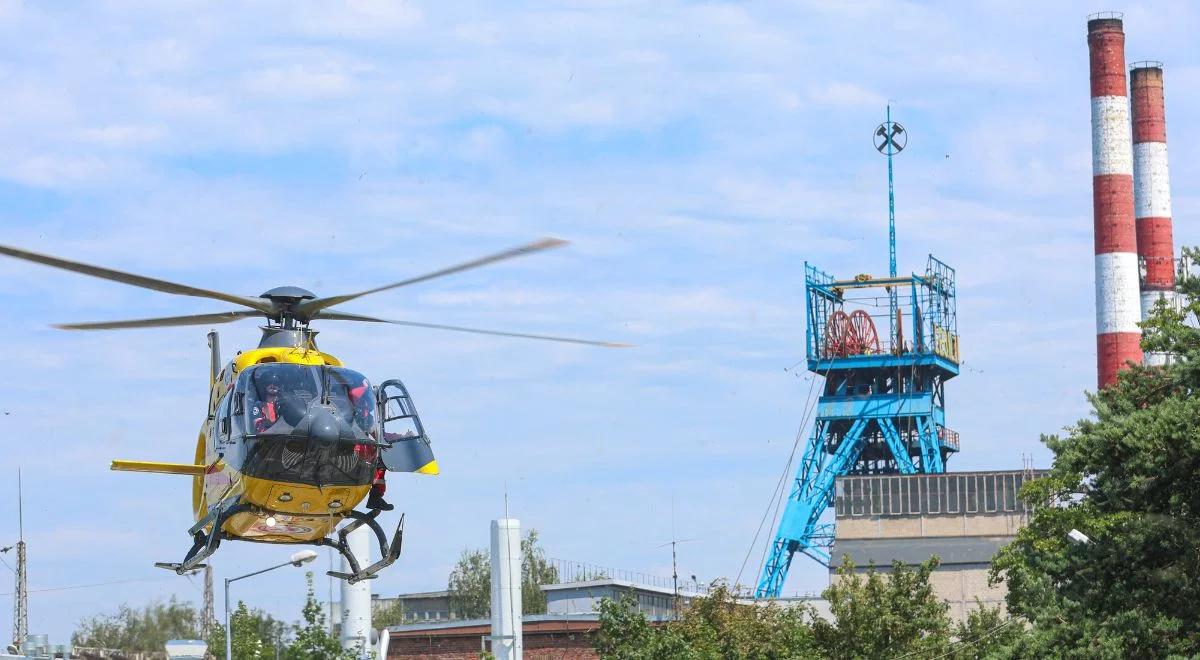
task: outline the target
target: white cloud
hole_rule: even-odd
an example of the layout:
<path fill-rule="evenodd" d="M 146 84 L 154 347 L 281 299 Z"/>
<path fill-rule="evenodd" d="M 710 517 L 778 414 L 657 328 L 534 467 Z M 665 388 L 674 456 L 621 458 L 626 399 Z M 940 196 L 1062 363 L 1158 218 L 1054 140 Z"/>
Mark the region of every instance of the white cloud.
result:
<path fill-rule="evenodd" d="M 811 90 L 810 97 L 816 103 L 839 106 L 846 105 L 850 106 L 863 105 L 877 108 L 886 103 L 887 99 L 880 94 L 856 84 L 848 82 L 831 82 L 823 87 Z"/>
<path fill-rule="evenodd" d="M 156 141 L 162 138 L 166 132 L 161 126 L 129 125 L 108 125 L 100 127 L 85 129 L 80 132 L 80 137 L 83 141 L 111 147 L 121 147 Z"/>
<path fill-rule="evenodd" d="M 61 154 L 40 153 L 20 155 L 9 153 L 6 164 L 0 166 L 0 174 L 16 182 L 30 186 L 50 188 L 72 188 L 81 184 L 85 185 L 96 184 L 107 181 L 112 181 L 120 170 L 132 170 L 126 164 L 114 159 L 108 159 L 93 155 Z"/>
<path fill-rule="evenodd" d="M 324 2 L 315 0 L 299 3 L 284 3 L 278 8 L 283 14 L 292 14 L 295 25 L 304 33 L 335 38 L 397 38 L 422 22 L 423 13 L 416 3 L 409 0 L 343 0 L 339 2 Z"/>
<path fill-rule="evenodd" d="M 297 98 L 324 98 L 344 96 L 352 90 L 353 80 L 344 72 L 333 66 L 314 68 L 297 65 L 287 67 L 262 69 L 247 73 L 244 79 L 244 86 L 247 91 L 281 101 Z"/>

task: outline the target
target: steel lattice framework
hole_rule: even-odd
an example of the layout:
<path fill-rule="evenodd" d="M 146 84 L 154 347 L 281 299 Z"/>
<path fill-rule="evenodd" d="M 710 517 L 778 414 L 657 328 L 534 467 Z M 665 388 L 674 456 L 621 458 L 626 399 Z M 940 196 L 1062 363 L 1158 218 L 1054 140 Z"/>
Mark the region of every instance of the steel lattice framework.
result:
<path fill-rule="evenodd" d="M 930 255 L 924 274 L 876 279 L 863 274 L 851 280 L 839 280 L 806 263 L 807 361 L 809 371 L 824 377 L 824 391 L 818 400 L 815 421 L 756 591 L 756 597 L 778 597 L 796 551 L 802 552 L 828 565 L 834 525 L 820 520 L 832 501 L 835 477 L 848 474 L 941 473 L 950 454 L 958 451 L 958 435 L 945 426 L 944 383 L 959 372 L 954 270 Z M 887 341 L 872 327 L 870 341 L 862 340 L 865 316 L 888 327 Z"/>

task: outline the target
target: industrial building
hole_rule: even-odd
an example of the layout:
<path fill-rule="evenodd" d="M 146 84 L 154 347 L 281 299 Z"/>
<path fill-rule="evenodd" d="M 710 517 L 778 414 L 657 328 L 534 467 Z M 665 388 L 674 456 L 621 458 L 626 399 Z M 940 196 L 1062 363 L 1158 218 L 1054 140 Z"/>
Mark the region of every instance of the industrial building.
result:
<path fill-rule="evenodd" d="M 617 579 L 602 579 L 547 585 L 540 587 L 547 597 L 547 613 L 523 616 L 524 657 L 533 659 L 550 658 L 597 658 L 592 642 L 599 625 L 598 607 L 603 599 L 617 600 L 630 595 L 636 600 L 636 609 L 654 623 L 673 619 L 676 613 L 676 594 L 672 588 Z M 416 612 L 412 623 L 389 628 L 388 658 L 422 658 L 442 660 L 477 658 L 481 650 L 491 650 L 489 619 L 457 620 L 451 615 L 446 619 L 422 618 L 425 612 Z M 377 599 L 380 608 L 391 607 L 395 602 L 421 604 L 437 613 L 442 606 L 448 607 L 447 592 L 429 592 L 421 594 L 405 594 L 392 599 Z M 787 598 L 774 601 L 786 607 L 803 603 L 812 606 L 820 616 L 828 616 L 828 605 L 819 599 L 805 598 Z M 705 593 L 682 587 L 678 594 L 678 608 L 685 608 Z M 748 599 L 744 603 L 751 605 L 755 602 Z"/>
<path fill-rule="evenodd" d="M 491 622 L 487 619 L 475 619 L 399 626 L 390 628 L 388 633 L 387 658 L 419 658 L 423 660 L 477 660 L 483 651 L 494 652 L 491 637 Z M 532 660 L 585 659 L 589 660 L 599 658 L 593 647 L 593 638 L 599 627 L 599 614 L 529 615 L 523 618 L 523 657 Z"/>
<path fill-rule="evenodd" d="M 600 601 L 606 598 L 617 600 L 627 595 L 635 597 L 638 610 L 652 620 L 664 620 L 671 617 L 675 610 L 675 593 L 673 588 L 621 579 L 602 578 L 600 579 L 543 585 L 541 589 L 546 596 L 547 613 L 552 615 L 591 614 L 597 611 Z M 393 610 L 397 606 L 402 608 L 406 624 L 420 624 L 451 622 L 460 620 L 451 607 L 449 590 L 402 594 L 392 597 L 381 597 L 377 594 L 372 594 L 372 611 L 376 613 Z M 682 584 L 678 594 L 680 607 L 685 607 L 704 593 Z M 335 603 L 330 609 L 334 625 L 340 623 L 340 604 Z"/>
<path fill-rule="evenodd" d="M 950 615 L 961 620 L 978 604 L 1002 607 L 1006 591 L 1003 585 L 988 585 L 989 562 L 999 549 L 1011 541 L 1024 524 L 1032 510 L 1016 496 L 1023 483 L 1041 476 L 1045 471 L 1026 470 L 993 472 L 957 472 L 927 475 L 886 475 L 847 476 L 837 479 L 834 502 L 836 526 L 830 569 L 831 580 L 838 580 L 837 573 L 848 559 L 858 573 L 873 569 L 888 571 L 895 560 L 912 567 L 936 556 L 941 560 L 930 581 L 937 595 L 950 605 Z"/>

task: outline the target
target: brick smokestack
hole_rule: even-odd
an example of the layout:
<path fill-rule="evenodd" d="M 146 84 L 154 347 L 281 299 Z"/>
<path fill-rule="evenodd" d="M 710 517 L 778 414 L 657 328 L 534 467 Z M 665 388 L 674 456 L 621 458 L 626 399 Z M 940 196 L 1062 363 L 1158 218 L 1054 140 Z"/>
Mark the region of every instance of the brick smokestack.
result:
<path fill-rule="evenodd" d="M 1171 205 L 1166 137 L 1163 71 L 1161 62 L 1139 62 L 1130 71 L 1130 94 L 1133 122 L 1133 151 L 1136 228 L 1138 251 L 1141 263 L 1141 310 L 1143 319 L 1147 318 L 1158 299 L 1166 299 L 1169 305 L 1175 302 L 1175 279 Z M 1161 365 L 1166 363 L 1166 354 L 1147 352 L 1144 357 L 1147 365 Z"/>
<path fill-rule="evenodd" d="M 1123 24 L 1119 13 L 1093 16 L 1088 22 L 1088 42 L 1090 57 L 1091 101 L 1097 338 L 1098 386 L 1103 388 L 1115 383 L 1117 372 L 1129 362 L 1141 364 L 1140 330 L 1137 324 L 1140 320 L 1139 271 L 1134 209 L 1132 149 L 1124 51 Z"/>

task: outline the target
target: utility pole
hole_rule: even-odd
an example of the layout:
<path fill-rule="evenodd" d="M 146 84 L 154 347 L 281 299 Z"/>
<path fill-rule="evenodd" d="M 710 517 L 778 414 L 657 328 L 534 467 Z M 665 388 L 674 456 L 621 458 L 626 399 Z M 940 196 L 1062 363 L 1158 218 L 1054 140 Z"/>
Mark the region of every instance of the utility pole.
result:
<path fill-rule="evenodd" d="M 679 601 L 680 597 L 679 593 L 676 554 L 676 542 L 673 538 L 671 542 L 672 556 L 672 568 L 673 590 L 673 607 L 675 618 L 678 618 L 679 608 Z"/>
<path fill-rule="evenodd" d="M 659 548 L 671 545 L 672 563 L 673 597 L 673 616 L 677 619 L 679 614 L 680 606 L 680 595 L 678 582 L 676 544 L 683 543 L 695 540 L 696 539 L 675 539 L 674 534 L 671 541 L 658 546 Z"/>
<path fill-rule="evenodd" d="M 210 637 L 214 620 L 214 607 L 212 567 L 207 561 L 204 570 L 204 602 L 201 629 L 202 638 L 207 641 Z"/>
<path fill-rule="evenodd" d="M 21 475 L 18 468 L 18 505 L 19 539 L 17 545 L 17 564 L 14 593 L 13 642 L 20 649 L 24 643 L 28 633 L 28 621 L 26 545 L 23 539 L 23 509 Z"/>

